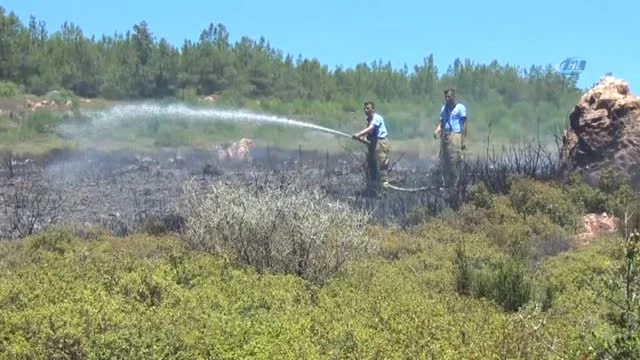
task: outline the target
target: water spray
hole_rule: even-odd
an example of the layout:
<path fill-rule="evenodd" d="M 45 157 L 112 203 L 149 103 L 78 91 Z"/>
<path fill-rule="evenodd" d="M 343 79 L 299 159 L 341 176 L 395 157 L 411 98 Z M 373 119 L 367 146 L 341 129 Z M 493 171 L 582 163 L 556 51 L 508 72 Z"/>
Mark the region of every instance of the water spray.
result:
<path fill-rule="evenodd" d="M 92 120 L 90 125 L 92 128 L 111 127 L 121 122 L 138 118 L 162 117 L 181 118 L 205 122 L 212 121 L 249 122 L 270 123 L 307 128 L 351 138 L 352 135 L 330 128 L 283 117 L 273 115 L 259 114 L 243 110 L 198 109 L 189 107 L 185 105 L 175 104 L 163 106 L 154 104 L 133 104 L 131 105 L 119 105 L 109 109 L 100 111 L 85 112 Z"/>
<path fill-rule="evenodd" d="M 147 119 L 155 117 L 168 117 L 174 119 L 184 119 L 192 121 L 209 122 L 221 121 L 234 122 L 246 122 L 271 123 L 306 128 L 354 139 L 364 144 L 369 144 L 367 140 L 354 137 L 344 132 L 326 127 L 284 117 L 274 115 L 260 114 L 244 110 L 199 109 L 180 104 L 163 105 L 151 104 L 132 104 L 128 105 L 117 105 L 107 110 L 85 111 L 84 115 L 91 119 L 89 123 L 83 125 L 86 131 L 96 130 L 101 128 L 108 129 L 121 124 L 126 121 L 138 119 Z M 401 191 L 427 191 L 430 187 L 408 189 L 395 186 L 385 183 L 385 187 Z"/>

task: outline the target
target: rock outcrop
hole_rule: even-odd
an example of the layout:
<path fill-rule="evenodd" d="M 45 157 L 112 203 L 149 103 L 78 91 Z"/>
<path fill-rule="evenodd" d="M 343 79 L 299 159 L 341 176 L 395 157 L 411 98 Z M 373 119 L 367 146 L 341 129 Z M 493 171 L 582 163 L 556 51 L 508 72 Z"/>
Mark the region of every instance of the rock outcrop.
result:
<path fill-rule="evenodd" d="M 243 138 L 239 142 L 235 142 L 230 145 L 226 147 L 217 149 L 218 155 L 219 160 L 238 160 L 242 161 L 249 160 L 251 150 L 255 147 L 254 141 L 252 139 Z"/>
<path fill-rule="evenodd" d="M 608 167 L 612 167 L 616 174 L 629 176 L 635 188 L 640 184 L 640 99 L 631 93 L 627 82 L 607 75 L 597 84 L 582 96 L 569 117 L 570 125 L 563 133 L 563 145 L 560 155 L 560 169 L 564 175 L 575 171 L 584 175 L 586 181 L 592 184 L 597 183 L 601 171 Z"/>
<path fill-rule="evenodd" d="M 47 108 L 51 107 L 55 108 L 59 106 L 60 105 L 53 100 L 46 100 L 48 99 L 40 100 L 26 99 L 26 103 L 27 107 L 33 111 L 34 111 L 40 108 Z M 64 105 L 68 107 L 72 105 L 72 104 L 71 100 L 69 100 L 64 103 Z"/>
<path fill-rule="evenodd" d="M 601 214 L 595 214 L 591 213 L 583 217 L 581 231 L 575 237 L 575 241 L 580 245 L 584 245 L 588 244 L 598 237 L 608 234 L 612 235 L 619 231 L 620 221 L 618 218 L 609 215 L 605 213 Z"/>

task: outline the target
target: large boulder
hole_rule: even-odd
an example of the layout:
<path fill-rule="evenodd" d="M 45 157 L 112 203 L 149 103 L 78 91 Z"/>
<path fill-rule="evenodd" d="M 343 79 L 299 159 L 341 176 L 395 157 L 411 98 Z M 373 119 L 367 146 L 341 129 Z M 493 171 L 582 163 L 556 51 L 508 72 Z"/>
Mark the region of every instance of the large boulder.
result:
<path fill-rule="evenodd" d="M 581 173 L 588 182 L 595 185 L 599 179 L 601 171 L 610 167 L 618 174 L 629 176 L 635 188 L 640 182 L 640 98 L 632 95 L 627 82 L 607 75 L 597 84 L 583 95 L 569 116 L 570 126 L 562 133 L 563 145 L 560 155 L 560 169 L 564 175 L 573 172 Z"/>

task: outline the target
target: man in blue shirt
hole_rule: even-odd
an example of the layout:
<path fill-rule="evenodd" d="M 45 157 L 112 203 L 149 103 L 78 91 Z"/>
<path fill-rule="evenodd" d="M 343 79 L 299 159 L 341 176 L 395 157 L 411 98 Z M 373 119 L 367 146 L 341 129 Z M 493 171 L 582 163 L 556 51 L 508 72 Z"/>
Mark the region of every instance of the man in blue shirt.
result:
<path fill-rule="evenodd" d="M 366 136 L 368 143 L 368 149 L 367 164 L 369 179 L 374 181 L 381 180 L 386 184 L 389 164 L 389 156 L 391 148 L 388 138 L 388 131 L 383 117 L 375 112 L 375 104 L 370 101 L 364 102 L 364 110 L 366 117 L 367 127 L 352 136 L 355 139 L 361 139 Z M 384 172 L 381 176 L 380 171 Z"/>
<path fill-rule="evenodd" d="M 440 113 L 440 121 L 434 133 L 434 138 L 440 137 L 441 141 L 440 146 L 440 158 L 443 175 L 444 186 L 452 186 L 459 175 L 461 165 L 464 157 L 465 143 L 467 132 L 467 113 L 466 108 L 463 104 L 456 102 L 455 93 L 455 89 L 449 88 L 444 91 L 445 99 L 445 103 L 442 107 Z"/>

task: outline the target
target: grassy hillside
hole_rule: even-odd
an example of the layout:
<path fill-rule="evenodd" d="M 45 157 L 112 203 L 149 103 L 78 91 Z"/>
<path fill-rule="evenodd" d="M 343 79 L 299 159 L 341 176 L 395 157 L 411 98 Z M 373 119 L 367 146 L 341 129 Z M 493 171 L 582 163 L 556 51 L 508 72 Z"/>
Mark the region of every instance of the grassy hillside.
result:
<path fill-rule="evenodd" d="M 276 115 L 327 127 L 350 134 L 357 132 L 365 126 L 364 116 L 356 103 L 346 111 L 340 104 L 332 102 L 314 103 L 283 103 L 277 100 L 246 100 L 238 104 L 225 98 L 212 102 L 196 98 L 186 102 L 171 99 L 137 102 L 124 102 L 94 99 L 87 103 L 72 95 L 57 100 L 58 106 L 44 106 L 34 110 L 24 104 L 32 97 L 16 96 L 0 100 L 0 108 L 4 109 L 0 116 L 0 147 L 19 153 L 43 153 L 51 150 L 89 147 L 107 150 L 128 149 L 139 151 L 168 147 L 187 147 L 210 148 L 218 144 L 230 143 L 244 137 L 255 139 L 259 145 L 337 152 L 355 144 L 349 138 L 285 125 L 265 123 L 222 122 L 215 119 L 195 119 L 187 114 L 176 116 L 153 115 L 127 118 L 104 127 L 92 127 L 90 112 L 112 109 L 116 106 L 182 106 L 194 109 L 241 110 L 266 115 Z M 472 156 L 484 156 L 488 146 L 496 149 L 533 140 L 554 149 L 556 137 L 565 125 L 558 112 L 540 119 L 514 117 L 515 124 L 492 125 L 490 114 L 477 113 L 473 103 L 467 106 L 474 112 L 470 118 L 468 148 Z M 407 153 L 428 157 L 437 157 L 439 142 L 432 137 L 440 104 L 435 101 L 427 104 L 395 102 L 377 104 L 378 111 L 386 118 L 396 156 Z M 44 101 L 53 97 L 39 97 Z M 70 100 L 70 106 L 63 105 Z M 66 130 L 72 131 L 65 135 Z"/>

